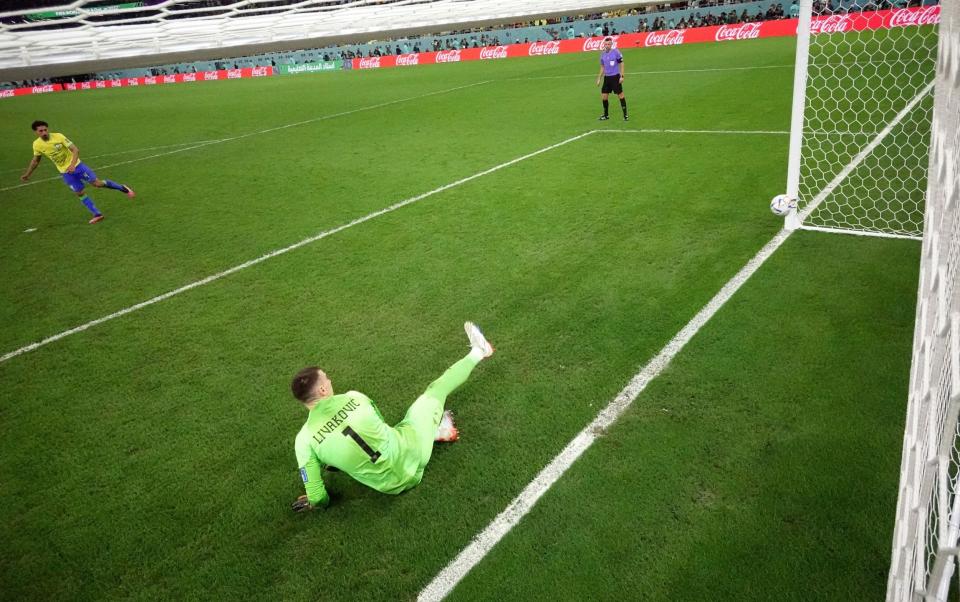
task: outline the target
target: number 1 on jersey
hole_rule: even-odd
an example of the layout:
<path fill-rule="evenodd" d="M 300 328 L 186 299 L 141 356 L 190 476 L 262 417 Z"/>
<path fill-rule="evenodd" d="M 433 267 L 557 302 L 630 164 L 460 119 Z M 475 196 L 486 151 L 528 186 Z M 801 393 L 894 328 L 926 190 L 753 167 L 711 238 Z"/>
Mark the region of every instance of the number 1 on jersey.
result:
<path fill-rule="evenodd" d="M 378 451 L 374 451 L 364 439 L 349 426 L 348 426 L 343 429 L 342 434 L 345 436 L 351 437 L 370 458 L 371 463 L 375 463 L 382 454 Z"/>

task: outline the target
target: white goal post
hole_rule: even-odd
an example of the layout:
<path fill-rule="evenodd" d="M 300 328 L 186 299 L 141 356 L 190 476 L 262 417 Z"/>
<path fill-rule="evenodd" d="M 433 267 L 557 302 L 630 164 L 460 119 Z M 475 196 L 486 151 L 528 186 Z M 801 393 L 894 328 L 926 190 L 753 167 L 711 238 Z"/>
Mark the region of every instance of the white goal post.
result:
<path fill-rule="evenodd" d="M 960 529 L 960 406 L 960 162 L 960 13 L 960 3 L 945 2 L 942 8 L 932 132 L 920 278 L 909 399 L 902 458 L 900 484 L 887 597 L 889 601 L 941 601 L 960 597 L 960 583 L 955 579 Z"/>
<path fill-rule="evenodd" d="M 937 19 L 941 6 L 931 5 L 896 8 L 896 3 L 879 0 L 833 3 L 841 11 L 816 14 L 812 0 L 801 0 L 797 45 L 787 186 L 787 196 L 797 207 L 787 216 L 786 227 L 880 236 L 918 239 L 922 236 L 923 208 L 932 106 L 932 90 L 938 38 Z"/>
<path fill-rule="evenodd" d="M 874 1 L 850 2 L 842 13 L 822 15 L 813 14 L 811 0 L 801 0 L 786 195 L 796 206 L 787 216 L 785 228 L 923 240 L 908 403 L 887 595 L 888 602 L 960 600 L 960 544 L 960 302 L 960 1 L 949 0 L 937 5 L 898 7 Z"/>

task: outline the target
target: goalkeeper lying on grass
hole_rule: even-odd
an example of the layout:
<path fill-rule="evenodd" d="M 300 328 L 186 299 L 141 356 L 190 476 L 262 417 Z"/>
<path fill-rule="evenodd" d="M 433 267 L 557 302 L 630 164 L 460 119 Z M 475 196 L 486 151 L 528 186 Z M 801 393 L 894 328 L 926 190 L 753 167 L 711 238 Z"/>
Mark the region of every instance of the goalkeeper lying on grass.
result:
<path fill-rule="evenodd" d="M 458 434 L 449 410 L 443 411 L 446 397 L 464 383 L 479 362 L 493 354 L 494 350 L 475 324 L 468 322 L 464 325 L 472 350 L 431 384 L 424 393 L 411 405 L 402 421 L 393 427 L 388 425 L 373 402 L 363 394 L 353 390 L 335 396 L 331 382 L 323 371 L 315 366 L 305 368 L 296 374 L 291 384 L 292 394 L 302 403 L 310 414 L 296 438 L 295 449 L 300 472 L 307 494 L 298 498 L 292 505 L 293 510 L 298 512 L 328 505 L 329 498 L 322 480 L 322 470 L 324 466 L 347 473 L 356 480 L 382 493 L 397 494 L 419 485 L 431 456 L 434 441 L 456 441 Z"/>

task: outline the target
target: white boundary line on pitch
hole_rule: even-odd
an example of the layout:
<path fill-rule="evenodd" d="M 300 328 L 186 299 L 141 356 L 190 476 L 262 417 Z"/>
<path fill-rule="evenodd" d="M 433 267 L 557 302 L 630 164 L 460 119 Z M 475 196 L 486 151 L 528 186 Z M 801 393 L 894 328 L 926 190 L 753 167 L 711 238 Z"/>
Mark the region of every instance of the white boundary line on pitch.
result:
<path fill-rule="evenodd" d="M 524 488 L 519 495 L 442 570 L 434 578 L 418 595 L 418 602 L 432 602 L 444 599 L 457 585 L 535 505 L 538 501 L 595 441 L 607 429 L 624 413 L 651 381 L 655 379 L 694 336 L 788 238 L 795 231 L 783 229 L 776 235 L 735 275 L 720 290 L 628 383 L 608 405 Z M 932 88 L 932 81 L 862 150 L 810 204 L 811 211 L 840 184 Z"/>
<path fill-rule="evenodd" d="M 93 159 L 119 155 L 130 154 L 138 152 L 143 152 L 161 149 L 195 145 L 211 142 L 216 142 L 220 139 L 211 139 L 207 140 L 201 140 L 164 145 L 119 151 L 89 156 L 88 159 Z M 23 168 L 12 168 L 8 169 L 0 170 L 0 173 L 5 173 L 23 171 Z"/>
<path fill-rule="evenodd" d="M 549 151 L 596 133 L 598 130 L 590 130 L 584 133 L 574 136 L 445 185 L 409 198 L 331 229 L 324 231 L 285 247 L 272 251 L 261 256 L 168 292 L 41 340 L 0 356 L 1 363 L 92 327 L 139 310 L 193 289 L 207 284 L 275 257 L 289 252 L 424 199 Z"/>
<path fill-rule="evenodd" d="M 195 145 L 148 156 L 106 165 L 97 166 L 97 170 L 106 169 L 179 153 L 211 145 L 243 139 L 276 131 L 362 112 L 402 103 L 491 83 L 496 80 L 486 80 L 469 84 L 376 104 L 318 117 L 230 137 L 194 143 L 187 143 Z M 40 183 L 59 179 L 60 175 L 39 179 L 4 188 L 0 188 L 0 192 L 12 190 Z"/>
<path fill-rule="evenodd" d="M 665 74 L 688 73 L 702 73 L 755 70 L 764 69 L 795 68 L 793 64 L 788 65 L 749 66 L 741 67 L 729 67 L 713 68 L 691 69 L 661 70 L 626 72 L 625 75 L 648 75 Z M 596 77 L 594 74 L 569 74 L 571 75 L 538 76 L 507 78 L 498 81 L 516 81 L 577 78 Z"/>
<path fill-rule="evenodd" d="M 433 190 L 402 201 L 332 229 L 324 231 L 286 247 L 272 251 L 264 255 L 139 303 L 25 346 L 0 356 L 1 363 L 97 325 L 136 311 L 190 290 L 209 283 L 262 262 L 268 259 L 288 252 L 317 241 L 351 227 L 365 222 L 438 193 L 455 187 L 540 154 L 593 134 L 616 130 L 602 130 L 594 129 L 559 142 L 440 187 Z M 724 133 L 724 131 L 716 131 L 713 133 Z M 680 133 L 684 130 L 674 130 Z"/>
<path fill-rule="evenodd" d="M 628 383 L 607 406 L 550 461 L 510 504 L 449 563 L 418 595 L 418 602 L 432 602 L 444 599 L 456 586 L 536 504 L 539 500 L 595 441 L 606 430 L 625 412 L 639 395 L 669 364 L 672 360 L 709 320 L 740 288 L 793 232 L 782 229 L 731 279 L 720 290 Z"/>
<path fill-rule="evenodd" d="M 602 129 L 598 131 L 606 133 L 635 133 L 652 134 L 656 133 L 679 134 L 719 134 L 742 135 L 789 135 L 789 131 L 785 130 L 727 130 L 705 129 L 698 130 L 690 129 Z M 804 132 L 804 135 L 817 136 L 878 136 L 877 132 L 827 131 L 820 131 L 810 130 Z"/>
<path fill-rule="evenodd" d="M 671 134 L 710 134 L 733 135 L 788 135 L 790 131 L 774 130 L 720 130 L 698 129 L 644 129 L 601 129 L 597 131 L 605 133 L 614 133 Z"/>

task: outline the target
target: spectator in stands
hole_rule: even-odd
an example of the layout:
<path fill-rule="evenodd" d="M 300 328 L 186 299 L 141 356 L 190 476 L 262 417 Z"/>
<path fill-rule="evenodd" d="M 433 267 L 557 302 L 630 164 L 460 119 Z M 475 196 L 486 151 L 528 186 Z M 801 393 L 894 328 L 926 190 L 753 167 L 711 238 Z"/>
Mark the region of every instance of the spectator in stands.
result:
<path fill-rule="evenodd" d="M 574 39 L 576 36 L 575 30 L 573 26 L 570 26 L 567 30 L 567 39 Z"/>
<path fill-rule="evenodd" d="M 794 19 L 799 18 L 799 12 L 800 14 L 799 6 L 797 0 L 793 0 L 790 7 L 789 12 L 789 16 Z"/>

